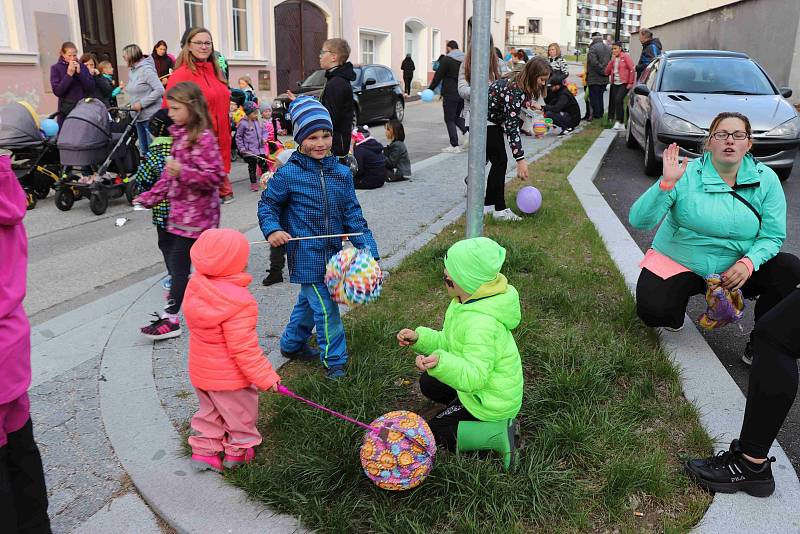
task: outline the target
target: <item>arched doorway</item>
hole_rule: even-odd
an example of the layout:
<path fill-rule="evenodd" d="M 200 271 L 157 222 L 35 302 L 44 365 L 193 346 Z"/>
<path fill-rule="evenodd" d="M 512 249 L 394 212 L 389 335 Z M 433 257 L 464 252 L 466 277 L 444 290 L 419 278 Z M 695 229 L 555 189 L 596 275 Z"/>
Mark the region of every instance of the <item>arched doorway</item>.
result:
<path fill-rule="evenodd" d="M 284 92 L 288 89 L 294 89 L 297 82 L 303 79 L 310 73 L 319 68 L 319 52 L 328 34 L 327 21 L 325 15 L 317 6 L 305 0 L 288 0 L 276 6 L 274 10 L 276 54 L 276 80 L 278 93 Z"/>
<path fill-rule="evenodd" d="M 424 85 L 427 83 L 427 75 L 431 63 L 428 58 L 428 42 L 426 28 L 423 22 L 418 19 L 407 19 L 404 24 L 404 54 L 410 53 L 416 67 L 413 79 L 418 80 Z"/>

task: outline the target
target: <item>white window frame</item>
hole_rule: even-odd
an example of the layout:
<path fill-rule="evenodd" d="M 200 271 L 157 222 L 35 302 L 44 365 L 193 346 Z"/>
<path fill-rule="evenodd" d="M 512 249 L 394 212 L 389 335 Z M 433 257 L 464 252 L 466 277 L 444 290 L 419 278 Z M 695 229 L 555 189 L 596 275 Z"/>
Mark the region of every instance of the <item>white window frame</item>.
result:
<path fill-rule="evenodd" d="M 10 48 L 11 46 L 10 38 L 7 25 L 6 20 L 8 20 L 7 14 L 7 10 L 6 6 L 0 6 L 0 12 L 3 16 L 0 19 L 0 49 Z"/>
<path fill-rule="evenodd" d="M 375 41 L 376 37 L 372 34 L 365 33 L 360 35 L 359 40 L 361 64 L 375 64 L 376 45 Z M 367 54 L 370 54 L 371 58 L 367 58 Z M 369 43 L 369 47 L 364 45 Z M 370 47 L 370 51 L 366 49 Z"/>
<path fill-rule="evenodd" d="M 441 54 L 441 30 L 438 28 L 432 28 L 431 33 L 431 60 L 434 61 L 438 59 Z"/>
<path fill-rule="evenodd" d="M 233 7 L 233 0 L 231 0 L 229 7 L 230 7 L 231 19 L 230 30 L 232 57 L 253 57 L 255 52 L 253 34 L 254 29 L 252 21 L 256 19 L 252 0 L 245 0 L 245 6 L 244 11 L 247 22 L 246 26 L 247 32 L 246 38 L 247 44 L 247 50 L 236 50 L 237 45 L 235 31 L 235 18 L 233 14 L 235 10 L 241 10 Z"/>
<path fill-rule="evenodd" d="M 201 26 L 209 28 L 209 23 L 208 2 L 205 0 L 180 0 L 180 4 L 181 20 L 185 31 L 188 28 L 196 26 Z M 197 4 L 201 5 L 203 18 L 202 24 L 193 24 L 189 25 L 186 16 L 185 7 L 187 3 L 193 4 Z"/>
<path fill-rule="evenodd" d="M 538 17 L 529 17 L 531 18 L 527 18 L 526 33 L 536 35 L 541 35 L 542 33 L 542 19 Z M 538 21 L 539 25 L 539 32 L 531 31 L 531 22 L 533 21 Z"/>
<path fill-rule="evenodd" d="M 371 63 L 384 65 L 391 68 L 391 49 L 392 45 L 391 38 L 391 33 L 380 29 L 368 27 L 359 27 L 357 30 L 359 46 L 358 56 L 363 64 Z M 364 53 L 362 41 L 365 37 L 371 39 L 373 43 L 373 47 L 372 54 L 373 60 L 368 62 L 364 60 Z"/>

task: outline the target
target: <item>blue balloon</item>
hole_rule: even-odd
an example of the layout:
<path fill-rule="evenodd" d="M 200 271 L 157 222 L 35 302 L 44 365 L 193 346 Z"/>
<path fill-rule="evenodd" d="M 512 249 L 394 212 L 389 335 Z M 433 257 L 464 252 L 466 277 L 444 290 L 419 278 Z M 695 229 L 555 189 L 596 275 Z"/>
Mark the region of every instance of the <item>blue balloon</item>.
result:
<path fill-rule="evenodd" d="M 434 93 L 433 91 L 429 89 L 424 89 L 420 94 L 421 100 L 425 102 L 432 102 L 434 98 Z"/>
<path fill-rule="evenodd" d="M 53 119 L 48 118 L 41 121 L 40 128 L 46 137 L 50 138 L 56 136 L 59 130 L 58 122 Z"/>

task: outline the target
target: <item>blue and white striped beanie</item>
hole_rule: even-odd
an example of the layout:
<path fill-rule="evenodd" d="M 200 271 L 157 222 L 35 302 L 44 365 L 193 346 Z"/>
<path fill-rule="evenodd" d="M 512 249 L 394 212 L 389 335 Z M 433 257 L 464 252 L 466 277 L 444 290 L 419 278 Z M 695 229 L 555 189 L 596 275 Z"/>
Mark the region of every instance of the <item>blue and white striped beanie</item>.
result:
<path fill-rule="evenodd" d="M 308 96 L 298 96 L 290 105 L 288 110 L 292 121 L 294 139 L 299 146 L 312 133 L 319 130 L 325 130 L 332 131 L 333 127 L 330 115 L 326 108 L 315 98 Z"/>

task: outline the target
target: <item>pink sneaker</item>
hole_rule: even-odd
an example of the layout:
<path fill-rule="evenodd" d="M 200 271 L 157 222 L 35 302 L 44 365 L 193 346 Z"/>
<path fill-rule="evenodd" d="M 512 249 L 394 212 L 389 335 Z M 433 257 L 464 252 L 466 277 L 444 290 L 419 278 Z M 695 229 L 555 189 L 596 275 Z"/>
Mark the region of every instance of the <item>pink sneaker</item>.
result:
<path fill-rule="evenodd" d="M 250 186 L 250 191 L 253 192 L 258 192 L 259 190 L 259 188 L 258 183 L 251 183 Z"/>
<path fill-rule="evenodd" d="M 224 459 L 222 463 L 225 468 L 234 468 L 249 463 L 254 459 L 255 455 L 255 450 L 252 448 L 248 448 L 244 454 L 239 456 L 225 454 Z"/>
<path fill-rule="evenodd" d="M 208 456 L 196 454 L 192 454 L 191 459 L 191 464 L 195 471 L 201 471 L 210 470 L 222 474 L 224 469 L 223 464 L 218 455 Z"/>

